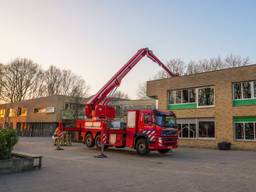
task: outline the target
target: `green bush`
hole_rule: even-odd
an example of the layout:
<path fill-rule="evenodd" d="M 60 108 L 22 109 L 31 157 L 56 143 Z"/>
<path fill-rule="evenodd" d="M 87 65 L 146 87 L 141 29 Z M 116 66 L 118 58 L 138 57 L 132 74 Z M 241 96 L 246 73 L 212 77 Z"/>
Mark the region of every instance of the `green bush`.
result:
<path fill-rule="evenodd" d="M 19 141 L 18 140 L 17 134 L 15 129 L 9 128 L 4 128 L 0 129 L 0 159 L 7 159 L 11 157 L 11 153 L 15 144 Z"/>

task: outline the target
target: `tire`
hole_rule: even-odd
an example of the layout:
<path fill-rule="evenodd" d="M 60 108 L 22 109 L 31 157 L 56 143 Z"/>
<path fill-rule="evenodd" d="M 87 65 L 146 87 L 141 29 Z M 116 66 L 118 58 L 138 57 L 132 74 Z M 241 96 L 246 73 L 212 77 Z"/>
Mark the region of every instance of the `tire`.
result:
<path fill-rule="evenodd" d="M 85 143 L 88 148 L 90 148 L 94 147 L 95 143 L 95 139 L 94 141 L 92 134 L 91 135 L 90 133 L 86 135 L 85 139 Z"/>
<path fill-rule="evenodd" d="M 136 150 L 139 155 L 146 155 L 150 152 L 148 146 L 148 145 L 145 138 L 141 138 L 137 140 L 136 145 Z"/>
<path fill-rule="evenodd" d="M 171 150 L 169 149 L 162 149 L 157 151 L 160 152 L 158 153 L 165 154 L 167 153 Z"/>

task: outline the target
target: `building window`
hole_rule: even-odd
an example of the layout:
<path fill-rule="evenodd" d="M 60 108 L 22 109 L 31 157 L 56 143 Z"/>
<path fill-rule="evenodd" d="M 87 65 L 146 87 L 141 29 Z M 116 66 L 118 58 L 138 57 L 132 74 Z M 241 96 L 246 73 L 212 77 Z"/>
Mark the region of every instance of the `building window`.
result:
<path fill-rule="evenodd" d="M 181 102 L 182 100 L 182 92 L 183 91 L 179 90 L 177 91 L 176 92 L 176 103 L 178 104 L 183 102 Z"/>
<path fill-rule="evenodd" d="M 215 126 L 214 119 L 207 119 L 202 118 L 198 119 L 178 119 L 177 122 L 177 126 L 179 130 L 179 137 L 182 138 L 194 138 L 192 139 L 201 138 L 215 138 Z"/>
<path fill-rule="evenodd" d="M 17 116 L 27 116 L 27 108 L 21 107 L 19 107 L 17 111 Z"/>
<path fill-rule="evenodd" d="M 189 89 L 188 92 L 189 99 L 189 103 L 194 103 L 196 100 L 196 96 L 195 89 Z"/>
<path fill-rule="evenodd" d="M 169 91 L 169 104 L 176 104 L 195 103 L 196 98 L 195 89 L 185 89 L 181 90 L 177 90 Z"/>
<path fill-rule="evenodd" d="M 204 138 L 214 138 L 215 136 L 215 123 L 212 121 L 201 121 L 203 122 L 199 122 L 199 137 Z"/>
<path fill-rule="evenodd" d="M 0 118 L 4 118 L 5 116 L 5 109 L 0 109 Z"/>
<path fill-rule="evenodd" d="M 189 99 L 187 98 L 189 98 L 188 95 L 188 90 L 182 90 L 182 103 L 188 103 Z"/>
<path fill-rule="evenodd" d="M 233 98 L 236 99 L 241 99 L 242 97 L 242 92 L 241 83 L 234 83 L 233 86 Z"/>
<path fill-rule="evenodd" d="M 236 139 L 244 139 L 244 124 L 242 123 L 235 123 L 235 127 Z"/>
<path fill-rule="evenodd" d="M 209 106 L 214 105 L 214 88 L 212 87 L 207 87 L 205 88 L 198 88 L 198 106 Z"/>
<path fill-rule="evenodd" d="M 233 83 L 233 99 L 252 99 L 256 98 L 256 81 L 246 81 L 244 82 L 239 82 Z"/>
<path fill-rule="evenodd" d="M 254 84 L 253 88 L 254 92 L 254 98 L 256 98 L 256 81 L 254 81 L 253 84 Z"/>
<path fill-rule="evenodd" d="M 244 82 L 242 83 L 243 93 L 242 91 L 243 98 L 247 99 L 245 98 L 251 98 L 252 97 L 251 88 L 251 82 Z"/>
<path fill-rule="evenodd" d="M 9 110 L 9 117 L 15 117 L 16 112 L 15 109 L 11 108 Z"/>
<path fill-rule="evenodd" d="M 256 140 L 256 122 L 238 122 L 240 123 L 236 123 L 234 124 L 235 132 L 235 139 L 240 140 Z"/>

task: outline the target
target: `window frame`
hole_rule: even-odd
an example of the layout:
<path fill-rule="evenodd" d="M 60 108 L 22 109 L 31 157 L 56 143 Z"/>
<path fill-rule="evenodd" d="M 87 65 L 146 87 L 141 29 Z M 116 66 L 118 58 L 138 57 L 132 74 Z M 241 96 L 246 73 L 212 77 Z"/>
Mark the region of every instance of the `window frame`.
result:
<path fill-rule="evenodd" d="M 233 82 L 232 83 L 232 96 L 233 100 L 247 100 L 256 99 L 256 90 L 254 89 L 256 86 L 253 84 L 256 84 L 256 80 L 251 80 L 247 81 Z M 244 95 L 243 84 L 241 84 L 246 82 L 249 82 L 250 84 L 251 94 L 251 98 L 244 98 Z M 234 90 L 234 84 L 238 84 L 239 83 L 241 87 L 241 98 L 239 99 L 235 99 Z"/>
<path fill-rule="evenodd" d="M 193 104 L 197 102 L 197 94 L 196 89 L 198 88 L 186 88 L 182 89 L 178 89 L 172 90 L 168 90 L 168 105 L 174 105 L 178 104 L 176 105 L 182 104 Z M 190 102 L 190 98 L 189 96 L 190 90 L 194 90 L 195 94 L 195 100 L 194 102 Z M 183 95 L 183 91 L 187 91 L 188 93 L 188 101 L 185 103 L 182 101 L 184 100 Z M 181 93 L 181 97 L 180 101 L 182 102 L 178 103 L 177 102 L 177 91 L 180 91 Z M 173 94 L 173 103 L 169 102 L 172 100 L 170 99 Z"/>
<path fill-rule="evenodd" d="M 206 108 L 215 107 L 215 87 L 213 86 L 206 86 L 202 87 L 196 88 L 196 98 L 197 108 Z M 199 89 L 206 89 L 207 88 L 212 88 L 213 90 L 213 105 L 206 105 L 200 106 L 199 103 L 199 94 L 198 93 Z"/>
<path fill-rule="evenodd" d="M 234 136 L 234 140 L 237 141 L 246 141 L 244 142 L 248 141 L 252 142 L 256 142 L 256 121 L 246 121 L 241 122 L 234 122 L 233 124 Z M 245 124 L 248 123 L 252 123 L 253 125 L 254 135 L 254 139 L 246 139 Z M 236 136 L 236 124 L 239 124 L 237 123 L 243 124 L 243 134 L 244 138 L 242 139 L 237 139 Z"/>
<path fill-rule="evenodd" d="M 197 140 L 216 140 L 216 123 L 215 118 L 191 118 L 187 119 L 178 119 L 177 122 L 177 127 L 180 126 L 179 137 L 179 139 L 184 139 L 184 140 L 188 139 Z M 214 124 L 214 137 L 200 137 L 199 134 L 199 122 L 213 122 Z M 182 127 L 184 124 L 188 124 L 188 137 L 182 137 Z M 195 137 L 190 137 L 190 124 L 195 124 L 195 128 L 196 134 L 195 132 Z"/>

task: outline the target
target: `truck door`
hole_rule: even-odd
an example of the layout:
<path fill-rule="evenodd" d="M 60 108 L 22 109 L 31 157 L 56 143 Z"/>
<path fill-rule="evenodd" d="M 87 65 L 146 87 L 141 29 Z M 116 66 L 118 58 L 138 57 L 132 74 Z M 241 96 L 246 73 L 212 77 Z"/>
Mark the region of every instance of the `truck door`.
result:
<path fill-rule="evenodd" d="M 132 148 L 134 144 L 134 138 L 137 131 L 137 111 L 128 111 L 127 117 L 127 121 L 126 136 L 126 146 Z"/>
<path fill-rule="evenodd" d="M 141 124 L 142 126 L 140 128 L 140 132 L 148 137 L 149 141 L 154 141 L 152 140 L 156 137 L 155 136 L 156 131 L 153 123 L 153 117 L 151 112 L 143 112 L 143 117 L 141 119 Z"/>

